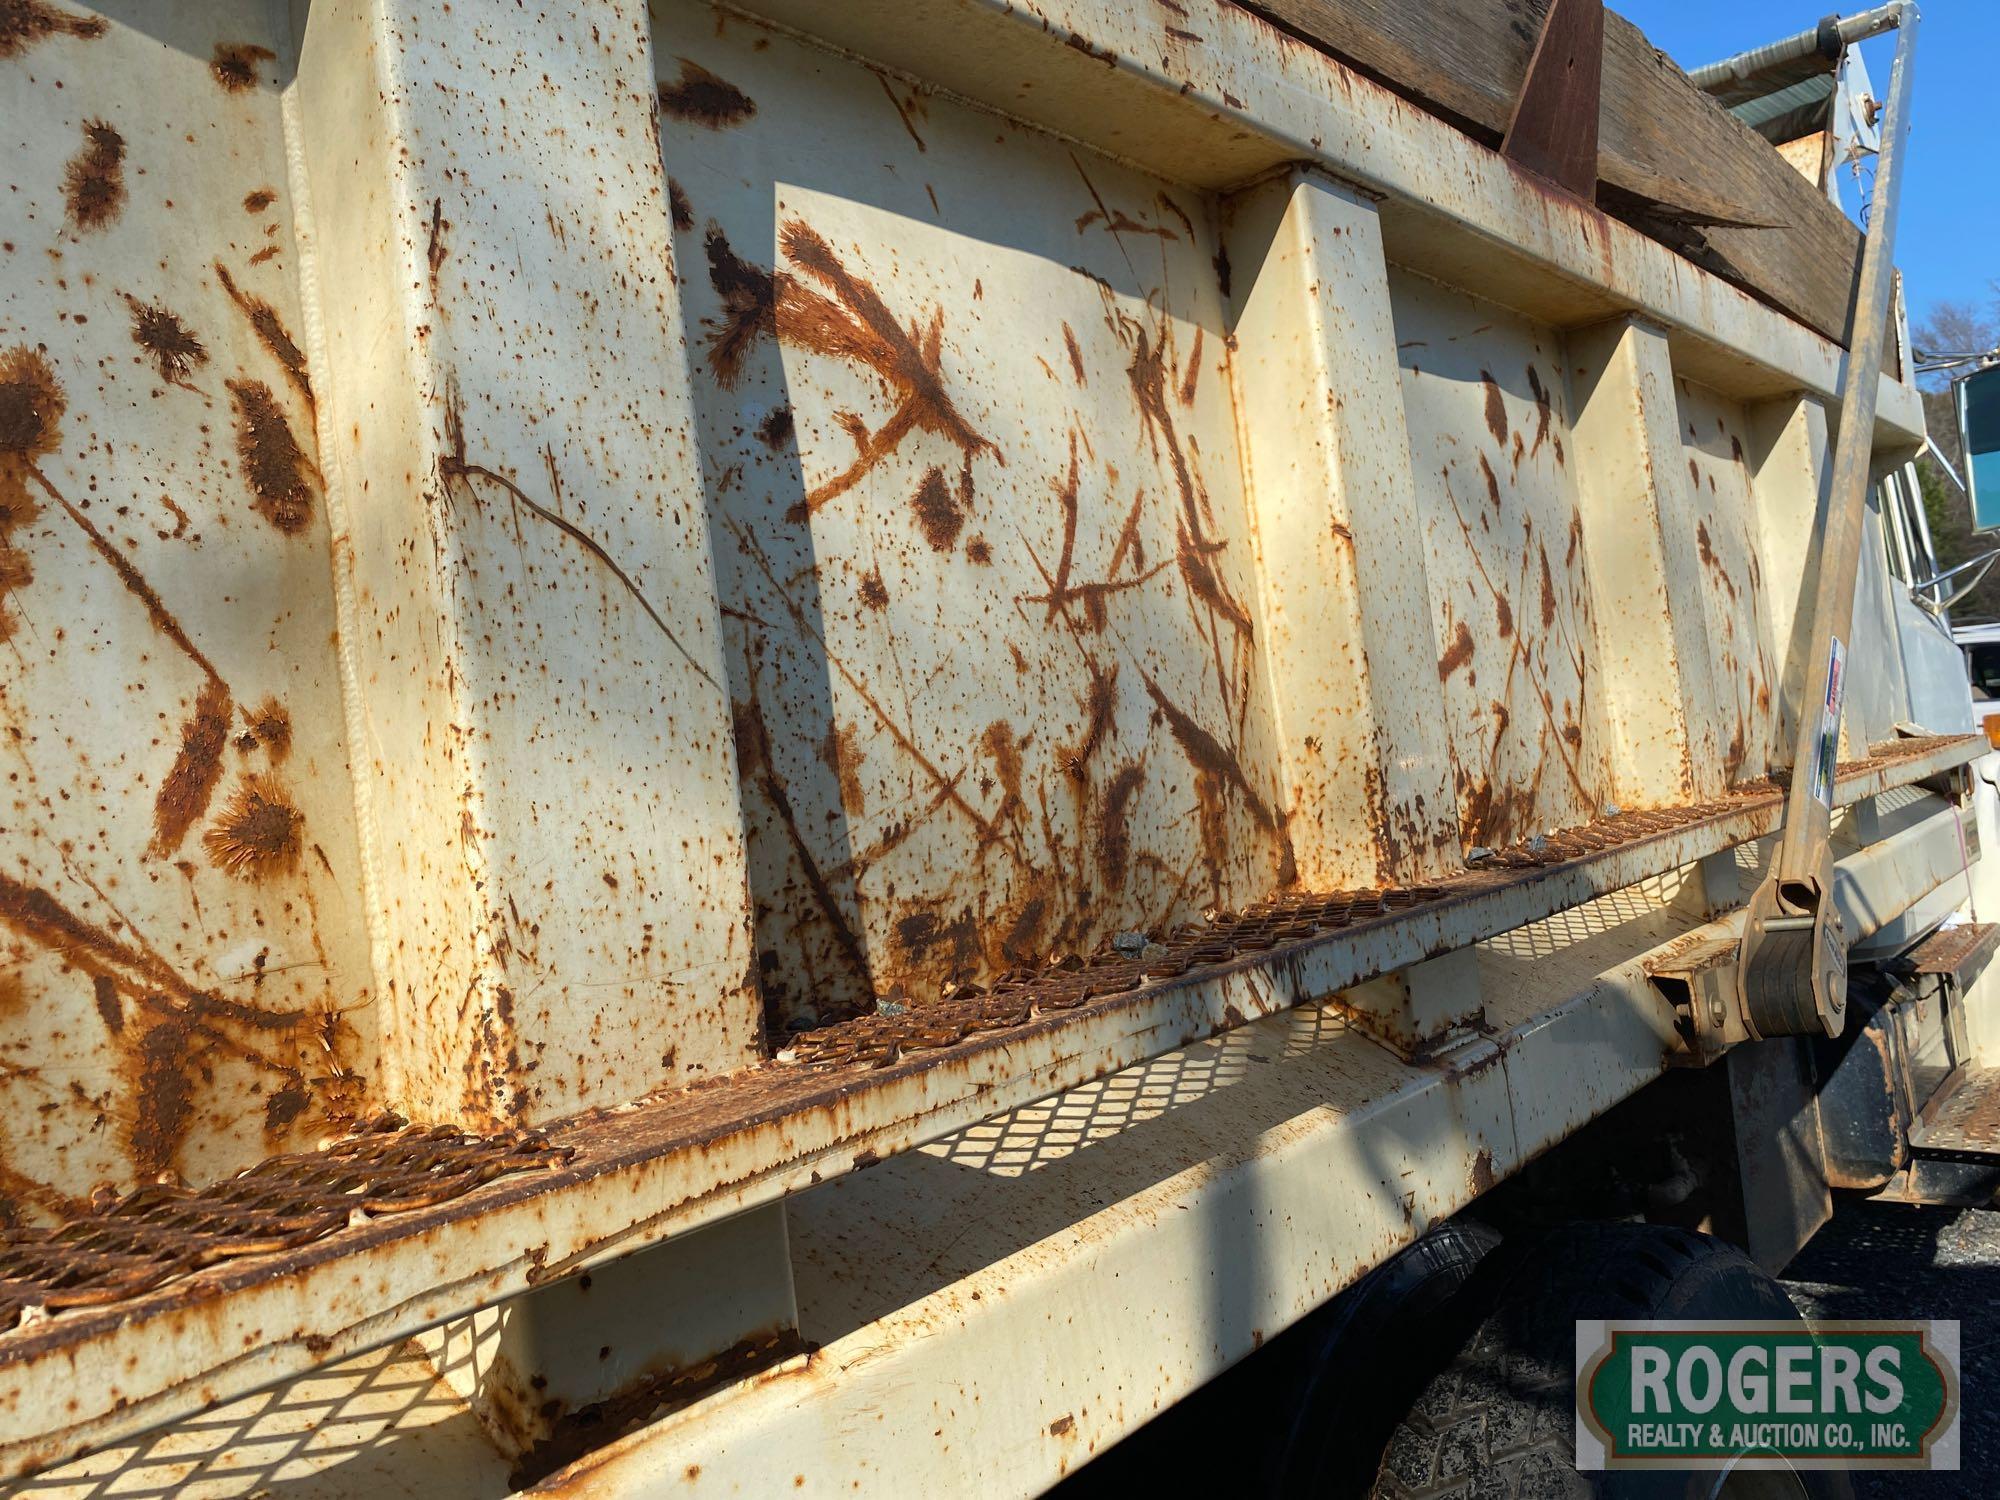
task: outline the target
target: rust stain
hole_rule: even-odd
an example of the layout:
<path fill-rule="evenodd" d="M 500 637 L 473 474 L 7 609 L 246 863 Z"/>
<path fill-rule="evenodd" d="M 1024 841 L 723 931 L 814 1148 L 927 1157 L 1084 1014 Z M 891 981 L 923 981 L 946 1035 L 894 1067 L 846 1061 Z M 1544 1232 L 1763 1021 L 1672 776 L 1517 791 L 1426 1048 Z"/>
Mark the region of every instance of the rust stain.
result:
<path fill-rule="evenodd" d="M 1177 563 L 1191 594 L 1236 631 L 1241 646 L 1246 649 L 1255 635 L 1248 607 L 1235 598 L 1209 561 L 1227 545 L 1224 541 L 1210 539 L 1205 532 L 1205 505 L 1170 412 L 1167 395 L 1165 338 L 1154 339 L 1144 330 L 1138 330 L 1128 375 L 1148 437 L 1156 444 L 1164 444 L 1182 504 L 1177 531 Z M 1219 636 L 1214 642 L 1219 675 L 1228 681 L 1231 675 L 1223 669 Z"/>
<path fill-rule="evenodd" d="M 1487 491 L 1489 503 L 1496 512 L 1503 508 L 1498 477 L 1484 454 L 1480 452 L 1478 462 Z"/>
<path fill-rule="evenodd" d="M 1466 622 L 1459 620 L 1451 642 L 1438 664 L 1438 673 L 1440 680 L 1447 679 L 1460 668 L 1472 662 L 1475 649 L 1473 638 Z"/>
<path fill-rule="evenodd" d="M 1551 433 L 1552 407 L 1552 396 L 1543 384 L 1537 368 L 1530 362 L 1526 371 L 1528 382 L 1537 407 L 1537 428 L 1527 455 L 1531 458 L 1541 450 L 1545 443 L 1552 442 L 1555 455 L 1559 463 L 1564 459 L 1561 439 Z"/>
<path fill-rule="evenodd" d="M 1557 611 L 1557 602 L 1548 555 L 1545 547 L 1538 547 L 1540 574 L 1540 606 L 1542 626 L 1546 629 L 1553 624 Z"/>
<path fill-rule="evenodd" d="M 1080 349 L 1074 331 L 1065 320 L 1061 325 L 1067 351 L 1076 382 L 1080 386 L 1085 386 L 1088 382 Z"/>
<path fill-rule="evenodd" d="M 115 1036 L 122 1034 L 124 1027 L 124 1014 L 116 983 L 108 974 L 93 975 L 93 997 L 95 1006 L 108 1032 Z"/>
<path fill-rule="evenodd" d="M 851 970 L 863 993 L 873 993 L 873 978 L 863 944 L 798 819 L 785 779 L 777 772 L 772 754 L 769 729 L 762 709 L 759 680 L 754 666 L 749 684 L 750 697 L 734 702 L 732 716 L 739 775 L 759 790 L 775 814 L 811 893 L 833 938 L 836 950 Z M 783 1019 L 774 1015 L 769 1018 L 775 1023 Z"/>
<path fill-rule="evenodd" d="M 678 58 L 680 73 L 676 81 L 659 85 L 658 97 L 661 111 L 672 118 L 718 130 L 739 124 L 753 117 L 757 108 L 753 100 L 739 88 L 683 56 Z"/>
<path fill-rule="evenodd" d="M 858 728 L 854 723 L 829 729 L 820 747 L 821 759 L 835 774 L 843 807 L 852 815 L 861 816 L 866 812 L 865 795 L 859 772 L 865 756 L 858 742 Z"/>
<path fill-rule="evenodd" d="M 863 575 L 859 587 L 859 596 L 863 605 L 870 609 L 879 610 L 885 608 L 889 602 L 889 595 L 884 581 L 878 568 Z"/>
<path fill-rule="evenodd" d="M 1496 1179 L 1493 1164 L 1493 1156 L 1490 1148 L 1482 1147 L 1476 1154 L 1470 1168 L 1468 1186 L 1473 1196 L 1478 1196 L 1488 1191 L 1495 1185 Z"/>
<path fill-rule="evenodd" d="M 142 1180 L 155 1178 L 173 1168 L 193 1117 L 194 1097 L 188 1057 L 188 1026 L 184 1019 L 170 1017 L 153 1023 L 141 1037 L 138 1049 L 139 1062 L 134 1105 L 128 1131 L 128 1147 L 134 1168 Z"/>
<path fill-rule="evenodd" d="M 695 222 L 691 203 L 683 187 L 678 180 L 670 176 L 668 180 L 668 192 L 671 224 L 675 231 L 685 233 L 693 230 Z"/>
<path fill-rule="evenodd" d="M 1166 720 L 1171 733 L 1196 772 L 1234 790 L 1260 828 L 1271 830 L 1276 826 L 1272 812 L 1250 783 L 1236 755 L 1169 699 L 1149 675 L 1144 678 L 1149 695 Z"/>
<path fill-rule="evenodd" d="M 194 390 L 187 377 L 192 370 L 207 363 L 208 353 L 201 341 L 172 310 L 159 303 L 147 303 L 129 294 L 123 294 L 132 315 L 132 341 L 144 350 L 163 382 Z"/>
<path fill-rule="evenodd" d="M 915 430 L 946 438 L 962 453 L 960 500 L 969 499 L 971 459 L 984 451 L 999 458 L 998 449 L 966 421 L 947 392 L 941 366 L 944 311 L 934 308 L 927 322 L 899 323 L 870 284 L 848 271 L 819 234 L 799 219 L 790 219 L 780 227 L 780 247 L 803 274 L 833 294 L 829 296 L 788 272 L 767 272 L 738 258 L 719 226 L 711 222 L 704 237 L 712 284 L 723 304 L 725 317 L 708 335 L 710 366 L 720 383 L 731 386 L 740 375 L 742 358 L 758 335 L 768 332 L 784 343 L 870 368 L 885 381 L 898 403 L 889 418 L 871 434 L 858 420 L 851 429 L 860 452 L 848 468 L 809 491 L 792 514 L 798 520 L 855 486 Z"/>
<path fill-rule="evenodd" d="M 118 576 L 125 587 L 144 607 L 154 628 L 170 641 L 214 684 L 221 684 L 220 676 L 205 654 L 196 646 L 172 613 L 125 553 L 113 544 L 79 507 L 58 496 L 63 509 L 86 536 L 93 548 Z M 36 471 L 36 476 L 47 488 L 47 481 Z"/>
<path fill-rule="evenodd" d="M 1078 34 L 1071 34 L 1065 37 L 1065 45 L 1085 55 L 1110 67 L 1116 67 L 1118 55 L 1114 50 L 1097 46 Z"/>
<path fill-rule="evenodd" d="M 214 80 L 229 93 L 240 93 L 255 87 L 259 81 L 259 64 L 276 61 L 276 54 L 268 47 L 246 43 L 218 43 L 214 49 L 209 67 Z"/>
<path fill-rule="evenodd" d="M 1059 763 L 1069 776 L 1080 781 L 1088 778 L 1088 765 L 1112 731 L 1117 695 L 1118 666 L 1116 662 L 1107 670 L 1093 660 L 1087 663 L 1090 680 L 1082 706 L 1085 718 L 1084 732 L 1078 743 L 1060 752 Z"/>
<path fill-rule="evenodd" d="M 991 546 L 984 536 L 975 536 L 966 543 L 965 554 L 969 562 L 982 566 L 990 565 L 992 560 Z"/>
<path fill-rule="evenodd" d="M 212 678 L 200 689 L 192 715 L 183 726 L 180 750 L 155 799 L 155 835 L 150 851 L 157 858 L 166 858 L 179 848 L 189 828 L 206 813 L 221 777 L 232 712 L 229 692 L 219 678 Z"/>
<path fill-rule="evenodd" d="M 887 74 L 879 69 L 871 68 L 896 112 L 904 128 L 915 144 L 920 153 L 927 152 L 927 145 L 915 127 L 912 117 L 911 106 L 898 96 Z M 911 103 L 916 102 L 913 95 Z"/>
<path fill-rule="evenodd" d="M 284 368 L 288 379 L 309 407 L 316 410 L 316 403 L 304 355 L 283 325 L 275 310 L 268 302 L 239 288 L 224 264 L 217 259 L 212 264 L 224 290 L 248 319 L 259 340 Z"/>
<path fill-rule="evenodd" d="M 122 920 L 128 936 L 120 938 L 72 911 L 48 893 L 0 872 L 0 923 L 89 978 L 99 1014 L 114 1036 L 131 1030 L 135 1016 L 145 1024 L 130 1052 L 130 1099 L 120 1111 L 131 1163 L 143 1180 L 175 1169 L 194 1117 L 194 1076 L 206 1068 L 202 1054 L 216 1050 L 231 1053 L 266 1071 L 303 1082 L 296 1068 L 231 1034 L 232 1027 L 257 1035 L 295 1032 L 303 1016 L 263 1010 L 193 986 Z M 350 1080 L 333 1049 L 339 1039 L 337 1027 L 320 1035 L 336 1073 Z"/>
<path fill-rule="evenodd" d="M 950 490 L 940 469 L 934 466 L 926 471 L 912 500 L 912 507 L 927 544 L 938 553 L 951 553 L 964 524 L 965 516 Z"/>
<path fill-rule="evenodd" d="M 1203 354 L 1204 329 L 1197 324 L 1191 349 L 1178 392 L 1181 406 L 1192 407 L 1196 398 Z"/>
<path fill-rule="evenodd" d="M 1099 867 L 1108 889 L 1116 889 L 1123 883 L 1130 863 L 1131 847 L 1130 826 L 1131 804 L 1144 783 L 1144 766 L 1141 758 L 1121 766 L 1106 786 L 1098 818 L 1098 834 L 1096 846 Z"/>
<path fill-rule="evenodd" d="M 253 709 L 244 710 L 244 718 L 250 734 L 263 746 L 274 762 L 284 761 L 291 747 L 293 730 L 289 712 L 275 697 L 267 697 Z"/>
<path fill-rule="evenodd" d="M 95 231 L 112 223 L 126 199 L 124 168 L 127 144 L 118 130 L 99 118 L 83 124 L 84 147 L 65 167 L 64 192 L 68 221 L 80 232 Z"/>
<path fill-rule="evenodd" d="M 434 197 L 427 233 L 426 256 L 429 285 L 434 301 L 438 295 L 438 276 L 449 255 L 446 238 L 451 222 L 444 218 L 442 211 L 442 196 Z"/>
<path fill-rule="evenodd" d="M 604 1447 L 622 1434 L 684 1407 L 701 1396 L 808 1351 L 797 1332 L 789 1328 L 752 1337 L 684 1368 L 647 1371 L 614 1394 L 570 1411 L 561 1401 L 551 1400 L 541 1414 L 548 1422 L 547 1430 L 519 1458 L 508 1480 L 513 1489 L 526 1490 L 570 1464 Z M 700 1465 L 690 1464 L 682 1471 L 690 1485 L 700 1476 Z M 857 1167 L 870 1164 L 857 1159 Z"/>
<path fill-rule="evenodd" d="M 94 39 L 102 36 L 107 29 L 105 20 L 98 16 L 77 15 L 39 0 L 0 0 L 0 60 L 15 58 L 48 36 L 59 35 L 82 39 Z"/>
<path fill-rule="evenodd" d="M 30 475 L 38 475 L 37 460 L 55 452 L 60 442 L 60 423 L 67 405 L 64 391 L 40 351 L 19 345 L 0 354 L 0 643 L 12 638 L 19 618 L 14 596 L 34 579 L 29 555 L 15 540 L 16 533 L 39 517 L 41 507 L 26 485 Z"/>
<path fill-rule="evenodd" d="M 263 775 L 245 776 L 201 840 L 213 865 L 238 878 L 252 880 L 295 869 L 302 849 L 303 816 L 277 781 Z"/>
<path fill-rule="evenodd" d="M 303 532 L 313 520 L 316 470 L 299 444 L 271 389 L 261 381 L 231 380 L 226 383 L 235 407 L 236 446 L 240 467 L 253 497 L 253 506 L 274 528 L 290 536 Z"/>
<path fill-rule="evenodd" d="M 790 405 L 781 403 L 770 410 L 755 429 L 756 436 L 765 446 L 779 452 L 791 438 L 794 430 L 794 417 Z"/>
<path fill-rule="evenodd" d="M 1105 231 L 1115 236 L 1127 233 L 1157 237 L 1169 241 L 1177 241 L 1178 237 L 1173 230 L 1164 225 L 1146 223 L 1133 217 L 1123 209 L 1111 210 L 1100 206 L 1084 213 L 1075 219 L 1075 229 L 1079 234 L 1093 225 L 1101 223 Z"/>
<path fill-rule="evenodd" d="M 254 190 L 247 194 L 242 201 L 242 205 L 246 212 L 257 214 L 262 212 L 271 206 L 278 196 L 275 189 L 267 187 Z"/>
<path fill-rule="evenodd" d="M 1504 400 L 1494 377 L 1490 371 L 1482 370 L 1481 377 L 1485 392 L 1485 421 L 1496 445 L 1504 449 L 1507 443 L 1508 427 Z"/>
<path fill-rule="evenodd" d="M 266 1137 L 281 1138 L 309 1105 L 310 1095 L 301 1081 L 295 1079 L 287 1082 L 268 1096 L 265 1103 L 263 1129 Z"/>
<path fill-rule="evenodd" d="M 995 776 L 1003 791 L 1002 803 L 991 821 L 996 826 L 1007 819 L 1022 804 L 1023 762 L 1020 746 L 1011 725 L 1004 720 L 995 720 L 986 727 L 981 738 L 981 750 L 995 762 Z"/>

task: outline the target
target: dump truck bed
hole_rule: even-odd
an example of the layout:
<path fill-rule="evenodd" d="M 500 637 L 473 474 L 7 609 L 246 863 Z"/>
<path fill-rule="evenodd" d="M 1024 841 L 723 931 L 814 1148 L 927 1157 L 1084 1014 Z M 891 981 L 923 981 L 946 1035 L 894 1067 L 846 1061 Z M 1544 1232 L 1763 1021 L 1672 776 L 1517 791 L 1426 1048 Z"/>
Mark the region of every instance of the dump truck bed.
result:
<path fill-rule="evenodd" d="M 1602 193 L 1578 197 L 1491 149 L 1491 107 L 1441 92 L 1436 60 L 1384 68 L 1402 21 L 1319 37 L 1284 6 L 873 0 L 839 7 L 575 1 L 529 25 L 462 6 L 31 4 L 0 35 L 0 97 L 23 134 L 0 266 L 0 635 L 11 815 L 0 830 L 1 1142 L 0 1455 L 18 1473 L 445 1324 L 651 1246 L 740 1233 L 726 1261 L 787 1266 L 787 1199 L 890 1157 L 1238 1051 L 1355 1073 L 1323 1150 L 1354 1150 L 1342 1123 L 1422 1118 L 1400 1164 L 1430 1186 L 1391 1213 L 1365 1173 L 1351 1196 L 1385 1211 L 1124 1405 L 1050 1414 L 1091 1451 L 1663 1068 L 1679 1034 L 1635 963 L 1743 900 L 1719 872 L 1778 826 L 1796 716 L 1798 616 L 1825 479 L 1855 232 L 1812 188 L 1610 17 Z M 1935 631 L 1888 572 L 1875 518 L 1859 585 L 1838 795 L 1872 892 L 1859 932 L 1899 921 L 1970 863 L 1954 774 L 1984 749 L 1965 704 L 1917 702 L 1903 664 Z M 640 1390 L 734 1348 L 783 1362 L 808 1337 L 787 1269 L 625 1372 Z M 1483 1099 L 1466 1047 L 1528 1059 L 1617 1000 L 1567 1101 L 1524 1128 L 1525 1073 Z M 1547 987 L 1501 962 L 1507 939 L 1666 882 Z M 549 1454 L 590 1394 L 544 1399 L 465 1395 L 518 1451 Z M 1899 367 L 1883 377 L 1874 442 L 1885 462 L 1922 443 L 1921 406 Z M 1747 183 L 1800 212 L 1769 237 L 1689 219 Z M 1496 40 L 1473 83 L 1511 99 L 1527 55 Z M 1696 122 L 1678 148 L 1634 134 L 1646 111 Z M 950 1143 L 871 1179 L 895 1200 Z M 1876 822 L 1882 795 L 1923 784 L 1921 816 Z M 1484 36 L 1502 8 L 1458 4 Z"/>

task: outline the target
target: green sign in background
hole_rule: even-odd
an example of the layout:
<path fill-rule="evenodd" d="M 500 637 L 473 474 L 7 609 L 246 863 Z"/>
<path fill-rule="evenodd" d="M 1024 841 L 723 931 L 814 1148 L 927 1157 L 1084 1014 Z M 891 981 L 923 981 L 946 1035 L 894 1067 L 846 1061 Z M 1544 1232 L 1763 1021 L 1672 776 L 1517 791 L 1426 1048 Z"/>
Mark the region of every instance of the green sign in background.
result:
<path fill-rule="evenodd" d="M 1950 1411 L 1955 1391 L 1919 1327 L 1866 1331 L 1798 1328 L 1788 1330 L 1688 1331 L 1612 1329 L 1610 1354 L 1585 1373 L 1587 1414 L 1602 1431 L 1609 1461 L 1724 1459 L 1747 1453 L 1849 1461 L 1920 1460 Z M 1646 1390 L 1646 1411 L 1635 1411 L 1636 1348 L 1665 1350 L 1667 1408 L 1659 1410 L 1657 1387 Z M 1845 1392 L 1821 1386 L 1822 1346 L 1852 1350 L 1857 1410 L 1850 1410 Z M 1796 1366 L 1810 1377 L 1790 1393 L 1808 1404 L 1807 1411 L 1779 1411 L 1780 1351 L 1789 1346 L 1806 1350 Z M 1728 1377 L 1732 1363 L 1745 1348 L 1762 1350 L 1761 1364 L 1752 1356 L 1745 1367 L 1762 1385 L 1761 1400 L 1753 1389 L 1750 1404 L 1738 1405 Z M 1894 1374 L 1901 1386 L 1900 1399 L 1889 1405 L 1890 1388 L 1869 1374 L 1868 1359 L 1884 1347 L 1895 1350 Z M 1698 1360 L 1689 1370 L 1689 1394 L 1702 1409 L 1684 1403 L 1680 1372 L 1685 1355 L 1697 1345 L 1713 1353 L 1714 1365 Z M 1634 1424 L 1645 1427 L 1649 1441 L 1632 1442 Z M 1870 1410 L 1870 1396 L 1886 1409 Z"/>

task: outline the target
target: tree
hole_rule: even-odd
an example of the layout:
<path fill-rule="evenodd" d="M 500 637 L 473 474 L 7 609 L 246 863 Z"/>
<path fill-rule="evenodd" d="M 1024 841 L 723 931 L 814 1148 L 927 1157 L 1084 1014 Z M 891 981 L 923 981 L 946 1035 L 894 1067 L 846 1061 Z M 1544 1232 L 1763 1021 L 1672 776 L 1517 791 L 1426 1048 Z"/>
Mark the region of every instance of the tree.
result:
<path fill-rule="evenodd" d="M 1911 341 L 1920 355 L 1973 354 L 2000 347 L 2000 282 L 1990 283 L 1991 298 L 1984 304 L 1969 300 L 1944 300 L 1933 303 L 1927 315 L 1911 329 Z M 1948 390 L 1953 372 L 1948 370 L 1919 376 L 1917 381 L 1925 390 Z"/>
<path fill-rule="evenodd" d="M 1968 499 L 1927 453 L 1917 464 L 1923 500 L 1939 568 L 1946 569 L 1980 555 L 2000 543 L 2000 535 L 1973 535 Z M 1911 332 L 1912 345 L 1922 354 L 1973 354 L 2000 347 L 2000 282 L 1995 282 L 1990 301 L 1950 300 L 1936 302 Z M 1962 477 L 1964 468 L 1951 389 L 1953 375 L 1972 368 L 1968 366 L 1919 376 L 1927 428 L 1934 442 Z M 1992 574 L 1952 605 L 1951 614 L 1955 623 L 2000 619 L 2000 565 Z"/>
<path fill-rule="evenodd" d="M 1969 500 L 1928 454 L 1918 461 L 1919 480 L 1929 529 L 1940 569 L 1946 569 L 1986 552 L 2000 542 L 2000 535 L 1972 533 Z M 1935 442 L 1962 476 L 1964 470 L 1960 452 L 1953 401 L 1948 388 L 1923 392 L 1926 425 Z M 1994 572 L 1950 607 L 1954 624 L 2000 619 L 2000 564 Z"/>

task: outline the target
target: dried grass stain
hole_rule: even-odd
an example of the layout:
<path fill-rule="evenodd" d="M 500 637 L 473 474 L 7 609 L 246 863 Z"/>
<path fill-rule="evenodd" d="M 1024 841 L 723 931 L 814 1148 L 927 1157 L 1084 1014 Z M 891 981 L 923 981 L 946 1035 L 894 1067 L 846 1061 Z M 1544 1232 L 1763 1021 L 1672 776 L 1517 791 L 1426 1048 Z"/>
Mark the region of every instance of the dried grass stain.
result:
<path fill-rule="evenodd" d="M 124 178 L 126 143 L 120 131 L 101 119 L 92 119 L 83 123 L 84 147 L 65 167 L 63 191 L 68 221 L 80 234 L 103 229 L 115 220 L 127 196 Z"/>

